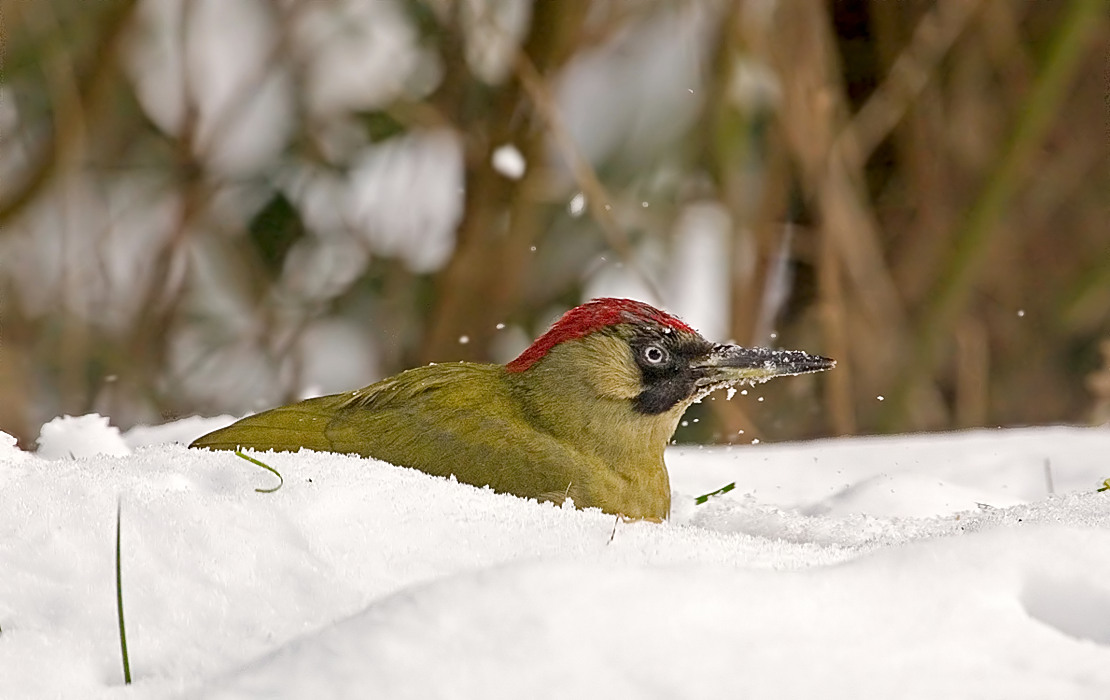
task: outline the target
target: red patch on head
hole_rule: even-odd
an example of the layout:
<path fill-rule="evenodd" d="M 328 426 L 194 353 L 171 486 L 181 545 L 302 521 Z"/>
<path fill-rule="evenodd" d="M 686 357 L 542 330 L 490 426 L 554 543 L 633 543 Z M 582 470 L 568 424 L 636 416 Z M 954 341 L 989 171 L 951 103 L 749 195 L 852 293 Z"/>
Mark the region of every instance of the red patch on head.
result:
<path fill-rule="evenodd" d="M 505 366 L 509 372 L 523 372 L 542 358 L 555 346 L 561 343 L 583 337 L 601 329 L 624 323 L 652 323 L 682 332 L 697 333 L 692 328 L 682 321 L 645 303 L 629 299 L 611 298 L 598 298 L 569 310 L 546 332 L 516 358 Z"/>

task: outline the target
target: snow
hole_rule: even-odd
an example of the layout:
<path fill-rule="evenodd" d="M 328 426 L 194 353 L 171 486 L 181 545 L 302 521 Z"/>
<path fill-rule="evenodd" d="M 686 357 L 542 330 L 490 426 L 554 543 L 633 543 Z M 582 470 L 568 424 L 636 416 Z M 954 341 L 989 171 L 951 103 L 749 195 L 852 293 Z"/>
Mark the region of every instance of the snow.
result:
<path fill-rule="evenodd" d="M 100 416 L 58 419 L 43 427 L 39 454 L 26 453 L 0 433 L 0 675 L 3 698 L 684 697 L 1102 698 L 1110 691 L 1110 494 L 1094 491 L 1109 474 L 1110 429 L 1057 427 L 720 448 L 674 448 L 669 454 L 675 507 L 669 523 L 626 522 L 605 514 L 531 502 L 357 457 L 317 453 L 254 454 L 283 474 L 284 487 L 266 495 L 277 477 L 231 454 L 189 450 L 180 444 L 233 420 L 197 418 L 120 433 Z M 122 508 L 122 578 L 133 686 L 123 686 L 115 606 L 114 538 L 117 499 Z M 733 482 L 737 489 L 696 506 L 693 498 Z M 1056 494 L 1046 495 L 1046 460 Z"/>
<path fill-rule="evenodd" d="M 52 460 L 67 457 L 73 458 L 93 456 L 99 454 L 119 456 L 129 455 L 131 452 L 117 428 L 109 424 L 109 418 L 96 414 L 75 417 L 66 415 L 54 419 L 42 426 L 38 440 L 38 456 Z"/>
<path fill-rule="evenodd" d="M 567 212 L 574 218 L 578 218 L 584 213 L 586 206 L 586 199 L 584 193 L 579 191 L 574 194 L 568 203 L 567 208 Z"/>
<path fill-rule="evenodd" d="M 518 181 L 524 174 L 526 169 L 526 162 L 520 151 L 511 144 L 504 144 L 493 151 L 491 158 L 491 164 L 496 171 L 507 178 Z"/>

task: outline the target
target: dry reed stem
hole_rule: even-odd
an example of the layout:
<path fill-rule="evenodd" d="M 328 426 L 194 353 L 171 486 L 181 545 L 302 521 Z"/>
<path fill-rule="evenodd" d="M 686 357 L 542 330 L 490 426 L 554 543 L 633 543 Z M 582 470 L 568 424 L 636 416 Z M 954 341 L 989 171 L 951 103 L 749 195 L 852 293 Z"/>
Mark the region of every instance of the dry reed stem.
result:
<path fill-rule="evenodd" d="M 990 387 L 990 360 L 988 334 L 982 323 L 970 319 L 958 327 L 955 338 L 956 348 L 956 373 L 955 412 L 956 426 L 960 428 L 980 427 L 986 425 L 989 413 Z"/>
<path fill-rule="evenodd" d="M 986 252 L 1001 230 L 999 224 L 1009 203 L 1029 171 L 1028 167 L 1065 97 L 1065 93 L 1091 39 L 1104 19 L 1099 13 L 1108 4 L 1103 0 L 1077 0 L 1069 5 L 1050 41 L 1046 60 L 1033 88 L 978 197 L 966 213 L 945 264 L 925 298 L 926 304 L 914 331 L 911 357 L 894 392 L 895 402 L 890 421 L 899 421 L 911 411 L 921 383 L 932 375 L 939 350 L 950 333 L 980 272 Z"/>
<path fill-rule="evenodd" d="M 828 378 L 828 390 L 825 395 L 826 406 L 833 432 L 838 435 L 850 435 L 857 432 L 858 425 L 853 398 L 853 378 L 855 365 L 850 349 L 852 345 L 848 336 L 845 314 L 847 309 L 841 277 L 841 266 L 837 258 L 836 241 L 828 234 L 821 236 L 820 245 L 821 250 L 818 265 L 820 296 L 820 316 L 823 334 L 827 344 L 827 352 L 834 357 L 848 360 L 838 362 L 838 367 Z"/>
<path fill-rule="evenodd" d="M 532 260 L 531 244 L 539 235 L 543 211 L 532 198 L 543 170 L 545 151 L 542 116 L 529 99 L 515 65 L 507 80 L 489 95 L 492 102 L 485 110 L 473 110 L 473 90 L 488 91 L 464 69 L 466 62 L 461 42 L 446 45 L 448 72 L 441 95 L 446 112 L 457 115 L 456 127 L 463 136 L 465 177 L 463 217 L 457 228 L 455 251 L 445 267 L 435 274 L 436 297 L 427 322 L 427 333 L 417 356 L 422 362 L 451 358 L 487 360 L 495 326 L 519 308 L 519 291 Z M 534 9 L 531 28 L 518 51 L 537 67 L 536 73 L 557 71 L 574 52 L 588 6 L 580 4 L 538 4 Z M 491 158 L 494 147 L 508 143 L 518 147 L 528 167 L 519 181 L 511 181 L 493 168 Z M 457 340 L 465 334 L 470 342 L 460 346 Z"/>
<path fill-rule="evenodd" d="M 855 425 L 853 395 L 869 393 L 864 387 L 882 386 L 884 377 L 892 373 L 900 355 L 899 343 L 905 323 L 899 294 L 890 276 L 879 241 L 878 224 L 864 193 L 862 165 L 845 156 L 835 137 L 842 130 L 847 111 L 827 13 L 800 4 L 782 9 L 774 27 L 776 39 L 770 53 L 785 90 L 781 116 L 787 146 L 800 166 L 806 187 L 814 200 L 820 219 L 820 235 L 829 239 L 827 251 L 819 257 L 819 266 L 841 266 L 846 276 L 819 268 L 823 330 L 829 353 L 837 353 L 839 380 L 829 382 L 829 405 L 837 414 L 838 430 Z"/>
<path fill-rule="evenodd" d="M 983 0 L 942 0 L 919 21 L 908 46 L 892 63 L 886 77 L 837 136 L 836 148 L 858 167 L 865 163 L 874 150 L 897 125 L 934 75 L 939 64 L 976 14 Z"/>

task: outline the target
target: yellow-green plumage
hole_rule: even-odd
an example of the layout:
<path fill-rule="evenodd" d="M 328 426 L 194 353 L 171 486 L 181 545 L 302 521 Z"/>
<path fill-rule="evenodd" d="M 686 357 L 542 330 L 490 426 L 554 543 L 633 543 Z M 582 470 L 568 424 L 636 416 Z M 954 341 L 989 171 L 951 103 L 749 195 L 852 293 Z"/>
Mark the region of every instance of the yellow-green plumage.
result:
<path fill-rule="evenodd" d="M 660 429 L 666 436 L 654 445 L 641 444 L 644 436 L 633 436 L 631 443 L 615 439 L 621 431 L 618 425 L 630 412 L 627 400 L 588 394 L 588 382 L 573 382 L 578 385 L 561 394 L 560 408 L 549 406 L 546 392 L 531 390 L 537 375 L 511 375 L 502 365 L 447 363 L 411 369 L 355 392 L 315 398 L 256 414 L 197 440 L 192 446 L 219 449 L 253 448 L 262 450 L 293 451 L 301 448 L 363 455 L 441 476 L 453 475 L 460 481 L 524 497 L 559 502 L 570 496 L 578 507 L 594 507 L 636 518 L 664 518 L 669 511 L 670 493 L 662 452 L 674 427 Z M 561 407 L 585 403 L 593 399 L 612 404 L 598 414 L 581 406 L 565 413 Z M 601 441 L 567 441 L 566 437 L 596 434 Z"/>
<path fill-rule="evenodd" d="M 734 346 L 713 346 L 680 322 L 642 304 L 659 316 L 600 326 L 576 336 L 557 325 L 520 358 L 507 366 L 470 363 L 443 363 L 411 369 L 354 392 L 315 398 L 256 414 L 196 440 L 192 447 L 294 451 L 301 448 L 363 455 L 440 476 L 454 475 L 459 481 L 524 497 L 560 503 L 570 497 L 577 507 L 596 507 L 632 518 L 665 519 L 670 510 L 670 488 L 663 453 L 685 409 L 702 394 L 733 381 L 750 381 L 786 371 L 748 368 L 730 378 L 719 378 L 710 352 Z M 634 348 L 643 336 L 675 347 L 673 373 L 656 376 L 640 365 Z M 667 398 L 645 402 L 645 384 L 649 377 Z M 614 303 L 621 312 L 638 302 L 599 300 L 590 304 Z M 599 311 L 586 305 L 569 312 L 564 321 L 580 310 Z M 675 377 L 685 378 L 680 388 L 669 387 Z M 669 331 L 657 319 L 676 323 Z"/>

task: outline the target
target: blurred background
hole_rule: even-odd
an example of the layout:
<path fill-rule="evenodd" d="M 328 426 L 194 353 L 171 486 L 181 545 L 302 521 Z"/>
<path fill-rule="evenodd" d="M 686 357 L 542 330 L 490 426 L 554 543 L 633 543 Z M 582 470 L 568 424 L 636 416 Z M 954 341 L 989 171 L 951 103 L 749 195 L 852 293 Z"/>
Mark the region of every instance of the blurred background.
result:
<path fill-rule="evenodd" d="M 189 415 L 240 414 L 316 394 L 348 390 L 429 360 L 510 360 L 564 310 L 594 295 L 632 296 L 666 307 L 713 339 L 802 349 L 838 359 L 835 372 L 775 381 L 729 400 L 717 395 L 690 410 L 678 440 L 717 443 L 985 426 L 1110 422 L 1110 4 L 1104 0 L 598 0 L 594 2 L 535 0 L 0 0 L 0 428 L 32 447 L 41 424 L 57 415 L 100 412 L 122 428 Z"/>

